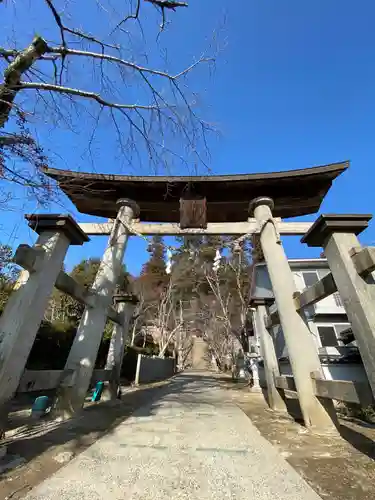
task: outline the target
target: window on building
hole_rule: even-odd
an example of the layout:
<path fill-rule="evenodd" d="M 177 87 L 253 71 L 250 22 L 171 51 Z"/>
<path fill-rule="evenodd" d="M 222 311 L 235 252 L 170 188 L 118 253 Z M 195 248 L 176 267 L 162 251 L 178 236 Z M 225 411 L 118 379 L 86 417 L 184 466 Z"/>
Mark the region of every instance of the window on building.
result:
<path fill-rule="evenodd" d="M 339 346 L 344 344 L 340 339 L 340 334 L 349 327 L 350 327 L 350 323 L 341 323 L 337 324 L 317 325 L 317 327 L 322 347 Z"/>
<path fill-rule="evenodd" d="M 335 327 L 336 334 L 338 338 L 339 340 L 340 338 L 340 334 L 344 331 L 351 327 L 350 323 L 344 323 L 342 324 L 336 324 Z M 340 344 L 343 344 L 341 343 L 343 342 L 339 341 Z"/>
<path fill-rule="evenodd" d="M 318 326 L 318 331 L 320 338 L 322 347 L 338 346 L 339 345 L 335 329 L 333 325 L 329 325 L 331 326 Z"/>
<path fill-rule="evenodd" d="M 302 274 L 306 287 L 310 287 L 314 285 L 319 279 L 318 273 L 315 271 L 306 271 L 308 272 L 303 272 Z"/>

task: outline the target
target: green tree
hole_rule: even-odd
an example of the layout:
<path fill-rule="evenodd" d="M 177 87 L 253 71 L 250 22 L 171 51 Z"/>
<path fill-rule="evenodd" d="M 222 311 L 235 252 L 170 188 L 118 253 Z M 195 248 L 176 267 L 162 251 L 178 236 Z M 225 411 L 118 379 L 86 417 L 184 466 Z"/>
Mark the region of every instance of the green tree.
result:
<path fill-rule="evenodd" d="M 169 277 L 166 271 L 166 261 L 165 263 L 166 252 L 162 236 L 158 235 L 154 235 L 148 249 L 150 256 L 149 260 L 143 265 L 140 276 L 139 283 L 146 302 L 157 300 L 158 297 L 169 281 Z"/>
<path fill-rule="evenodd" d="M 47 314 L 46 319 L 55 322 L 67 323 L 67 327 L 72 324 L 76 325 L 82 316 L 85 306 L 77 301 L 73 298 L 55 289 L 52 295 Z M 70 275 L 76 282 L 88 289 L 93 285 L 94 281 L 100 265 L 100 258 L 91 258 L 83 260 L 73 268 Z M 118 283 L 117 290 L 123 290 L 128 289 L 131 277 L 126 271 L 126 267 L 123 267 Z"/>
<path fill-rule="evenodd" d="M 8 245 L 0 244 L 0 313 L 4 308 L 6 303 L 13 289 L 15 283 L 19 275 L 19 269 L 13 261 L 13 252 L 12 248 Z"/>

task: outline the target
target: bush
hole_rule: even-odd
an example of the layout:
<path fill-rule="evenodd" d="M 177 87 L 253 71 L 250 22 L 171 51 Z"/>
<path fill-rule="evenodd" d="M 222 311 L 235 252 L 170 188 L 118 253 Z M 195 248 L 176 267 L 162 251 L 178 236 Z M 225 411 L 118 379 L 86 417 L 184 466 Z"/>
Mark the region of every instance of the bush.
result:
<path fill-rule="evenodd" d="M 371 405 L 365 408 L 364 408 L 357 404 L 352 403 L 338 402 L 337 407 L 338 413 L 346 417 L 353 417 L 362 420 L 366 422 L 374 424 L 375 422 L 375 406 Z"/>
<path fill-rule="evenodd" d="M 50 323 L 43 320 L 38 332 L 27 362 L 26 369 L 35 370 L 58 370 L 64 368 L 69 352 L 75 336 L 76 331 L 75 327 L 59 323 Z"/>
<path fill-rule="evenodd" d="M 57 321 L 51 323 L 43 320 L 38 332 L 27 362 L 26 369 L 33 370 L 60 370 L 64 369 L 68 356 L 76 334 L 76 329 L 75 325 L 71 325 L 66 323 Z M 103 338 L 100 345 L 95 365 L 96 368 L 104 368 L 109 348 L 110 339 Z"/>

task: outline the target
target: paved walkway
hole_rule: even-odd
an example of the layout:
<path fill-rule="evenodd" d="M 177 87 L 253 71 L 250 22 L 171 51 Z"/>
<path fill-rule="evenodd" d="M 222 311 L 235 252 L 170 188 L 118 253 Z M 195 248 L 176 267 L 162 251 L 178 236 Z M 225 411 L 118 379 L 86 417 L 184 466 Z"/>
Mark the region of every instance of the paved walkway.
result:
<path fill-rule="evenodd" d="M 29 500 L 43 499 L 74 500 L 120 499 L 133 500 L 171 499 L 202 500 L 214 499 L 259 500 L 319 500 L 320 498 L 281 456 L 271 444 L 263 438 L 255 427 L 240 409 L 228 401 L 212 375 L 191 372 L 177 377 L 163 390 L 162 396 L 137 410 L 130 419 L 125 421 L 109 434 L 103 437 L 51 477 L 29 493 L 25 498 Z"/>

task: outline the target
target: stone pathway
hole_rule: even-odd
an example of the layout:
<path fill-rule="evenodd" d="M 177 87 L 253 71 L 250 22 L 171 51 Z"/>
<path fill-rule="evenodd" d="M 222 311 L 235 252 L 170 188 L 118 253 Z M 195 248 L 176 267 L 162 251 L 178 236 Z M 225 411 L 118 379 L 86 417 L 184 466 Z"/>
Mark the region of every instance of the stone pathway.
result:
<path fill-rule="evenodd" d="M 102 499 L 121 500 L 181 499 L 192 500 L 224 499 L 249 500 L 319 500 L 320 498 L 282 457 L 270 443 L 263 438 L 255 427 L 241 410 L 226 398 L 225 392 L 221 391 L 214 375 L 191 372 L 177 376 L 163 391 L 161 397 L 138 409 L 131 418 L 125 421 L 29 493 L 24 499 L 93 500 Z"/>

